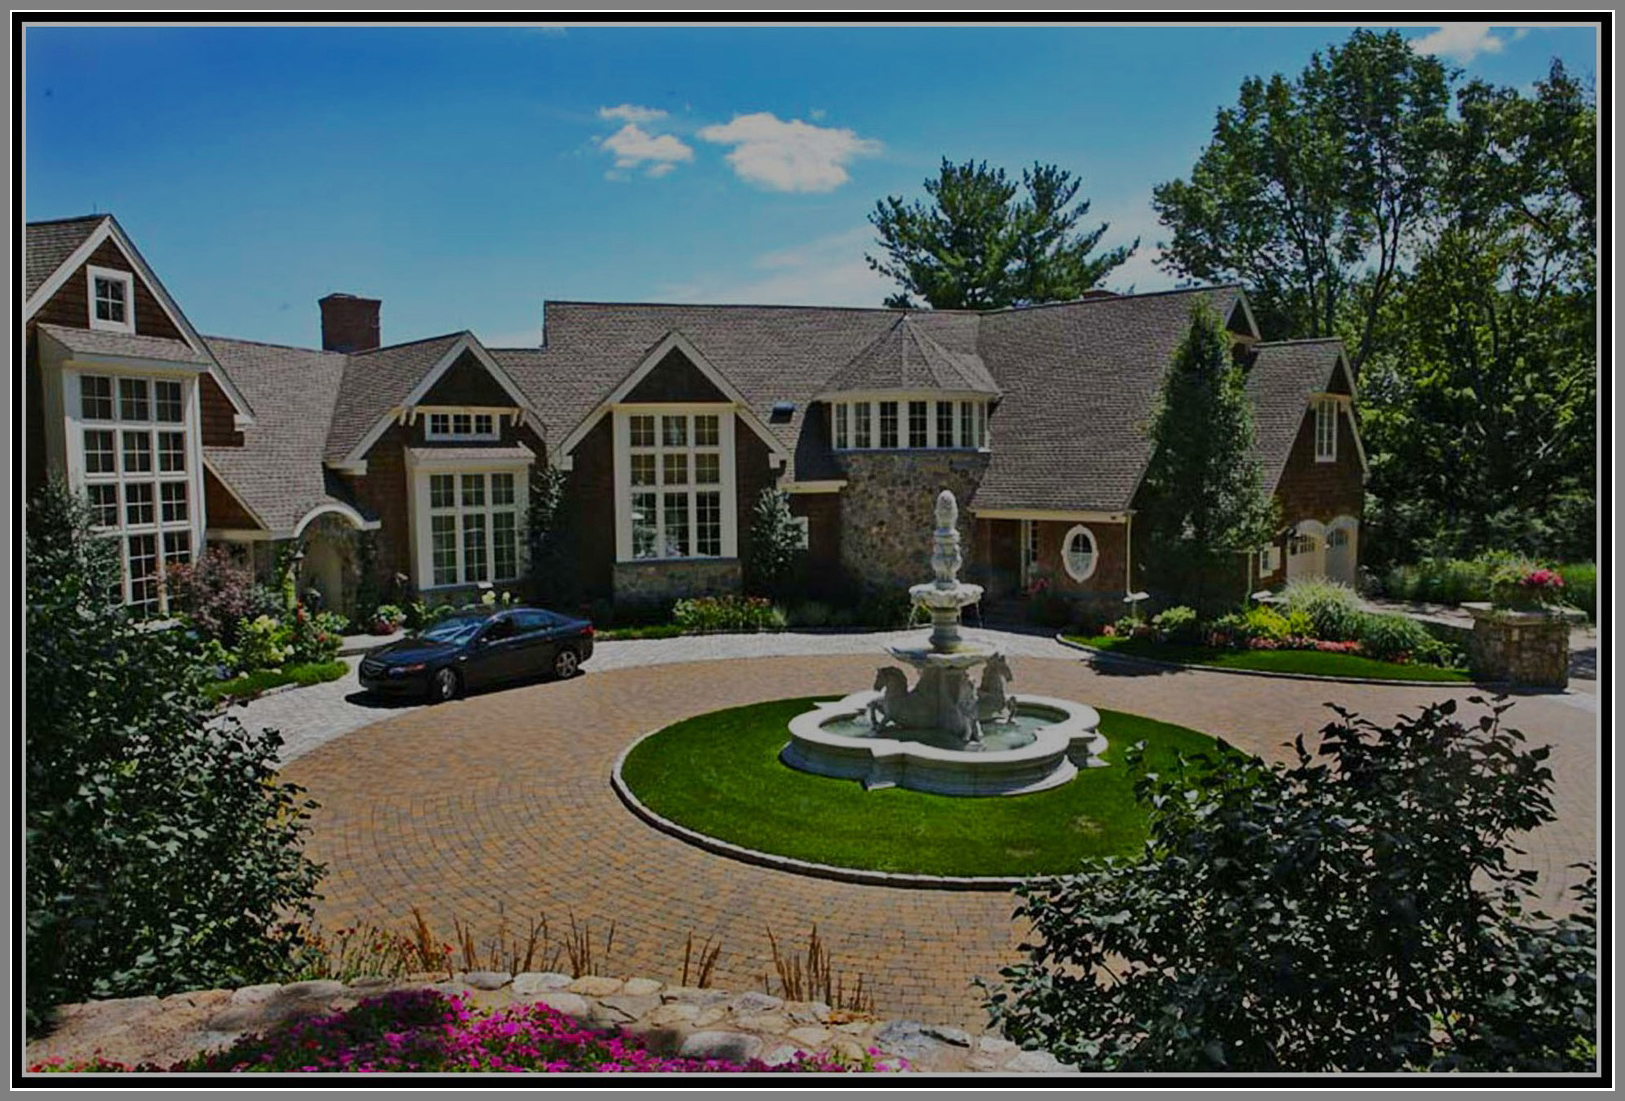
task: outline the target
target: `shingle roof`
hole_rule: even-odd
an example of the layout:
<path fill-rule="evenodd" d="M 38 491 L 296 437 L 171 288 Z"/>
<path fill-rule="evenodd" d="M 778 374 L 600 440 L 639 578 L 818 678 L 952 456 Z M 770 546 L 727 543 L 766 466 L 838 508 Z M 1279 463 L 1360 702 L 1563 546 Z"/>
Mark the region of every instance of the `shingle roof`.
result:
<path fill-rule="evenodd" d="M 93 215 L 27 224 L 25 238 L 25 296 L 30 298 L 72 254 L 110 216 L 106 215 Z"/>
<path fill-rule="evenodd" d="M 532 460 L 536 454 L 527 446 L 522 443 L 508 447 L 425 447 L 408 449 L 415 460 L 430 461 L 451 459 L 472 462 L 490 462 L 514 460 Z"/>
<path fill-rule="evenodd" d="M 974 351 L 951 352 L 931 337 L 916 314 L 899 315 L 889 329 L 834 374 L 824 387 L 825 393 L 935 390 L 997 394 L 999 389 L 982 360 Z"/>
<path fill-rule="evenodd" d="M 340 354 L 210 337 L 204 338 L 216 357 L 258 411 L 255 423 L 243 429 L 243 447 L 204 447 L 205 458 L 213 468 L 273 532 L 289 532 L 313 507 L 340 502 L 367 514 L 347 497 L 340 481 L 323 468 L 327 436 L 348 358 Z"/>
<path fill-rule="evenodd" d="M 185 342 L 171 339 L 116 332 L 78 328 L 43 323 L 38 326 L 40 331 L 47 333 L 74 352 L 84 354 L 122 356 L 171 362 L 207 365 L 212 361 Z"/>
<path fill-rule="evenodd" d="M 458 332 L 350 355 L 344 368 L 336 403 L 332 408 L 331 424 L 322 422 L 328 430 L 325 451 L 326 458 L 343 458 L 388 411 L 401 403 L 427 374 L 466 333 Z"/>
<path fill-rule="evenodd" d="M 1256 357 L 1248 373 L 1246 390 L 1253 403 L 1255 427 L 1255 453 L 1261 462 L 1264 488 L 1273 491 L 1283 471 L 1301 426 L 1310 397 L 1327 389 L 1343 349 L 1340 340 L 1322 339 L 1256 344 Z"/>
<path fill-rule="evenodd" d="M 1143 295 L 1091 298 L 1071 303 L 984 314 L 981 320 L 979 350 L 1004 394 L 990 428 L 990 463 L 972 502 L 972 507 L 1120 511 L 1129 507 L 1150 455 L 1144 430 L 1162 378 L 1190 322 L 1191 309 L 1203 298 L 1223 317 L 1228 317 L 1241 299 L 1239 286 L 1225 286 Z"/>

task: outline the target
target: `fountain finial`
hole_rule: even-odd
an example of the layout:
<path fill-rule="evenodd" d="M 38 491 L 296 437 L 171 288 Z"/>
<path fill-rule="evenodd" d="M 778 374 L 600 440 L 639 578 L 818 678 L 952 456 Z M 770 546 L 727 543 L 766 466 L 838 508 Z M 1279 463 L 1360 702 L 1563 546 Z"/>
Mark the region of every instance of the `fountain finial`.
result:
<path fill-rule="evenodd" d="M 939 493 L 935 507 L 935 517 L 938 529 L 952 528 L 956 526 L 958 509 L 954 495 L 950 490 L 944 489 Z"/>
<path fill-rule="evenodd" d="M 935 587 L 940 590 L 955 590 L 960 586 L 956 575 L 962 564 L 959 533 L 957 529 L 957 503 L 951 491 L 944 489 L 938 496 L 935 507 L 935 517 L 937 525 L 934 535 L 931 562 L 933 569 Z"/>

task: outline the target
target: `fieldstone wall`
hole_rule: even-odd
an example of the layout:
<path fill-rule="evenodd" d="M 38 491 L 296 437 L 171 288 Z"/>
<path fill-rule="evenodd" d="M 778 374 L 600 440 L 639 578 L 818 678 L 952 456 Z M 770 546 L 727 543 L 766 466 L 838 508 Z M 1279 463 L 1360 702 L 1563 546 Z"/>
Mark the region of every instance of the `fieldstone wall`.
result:
<path fill-rule="evenodd" d="M 1474 624 L 1468 647 L 1471 670 L 1479 677 L 1541 687 L 1566 687 L 1568 682 L 1570 625 L 1568 616 L 1558 612 L 1497 609 L 1486 603 L 1469 603 L 1462 606 L 1473 616 Z"/>
<path fill-rule="evenodd" d="M 742 1062 L 756 1057 L 771 1065 L 790 1060 L 797 1052 L 834 1053 L 857 1060 L 874 1048 L 886 1059 L 906 1058 L 912 1069 L 937 1072 L 1043 1073 L 1070 1070 L 1045 1052 L 1024 1050 L 994 1035 L 975 1036 L 959 1028 L 902 1020 L 886 1021 L 812 1001 L 795 1002 L 764 993 L 671 986 L 649 978 L 574 977 L 560 973 L 469 972 L 451 977 L 422 974 L 403 979 L 363 978 L 347 983 L 323 980 L 95 1002 L 60 1007 L 56 1031 L 27 1045 L 25 1066 L 58 1057 L 71 1063 L 97 1054 L 116 1063 L 169 1065 L 230 1045 L 246 1033 L 264 1031 L 296 1016 L 335 1013 L 391 990 L 429 988 L 461 996 L 476 1010 L 495 1011 L 516 1003 L 541 1002 L 595 1029 L 620 1029 L 641 1036 L 651 1050 L 661 1055 Z"/>
<path fill-rule="evenodd" d="M 739 592 L 742 586 L 741 560 L 734 559 L 695 559 L 646 562 L 615 563 L 613 570 L 614 599 L 620 604 L 652 603 L 684 597 L 711 596 Z"/>
<path fill-rule="evenodd" d="M 930 559 L 935 500 L 942 489 L 952 490 L 958 502 L 961 548 L 965 563 L 960 576 L 969 580 L 980 575 L 980 564 L 976 562 L 969 503 L 987 468 L 989 455 L 971 451 L 891 450 L 842 453 L 839 459 L 848 483 L 842 493 L 840 555 L 842 565 L 860 579 L 884 587 L 913 584 L 931 579 Z"/>

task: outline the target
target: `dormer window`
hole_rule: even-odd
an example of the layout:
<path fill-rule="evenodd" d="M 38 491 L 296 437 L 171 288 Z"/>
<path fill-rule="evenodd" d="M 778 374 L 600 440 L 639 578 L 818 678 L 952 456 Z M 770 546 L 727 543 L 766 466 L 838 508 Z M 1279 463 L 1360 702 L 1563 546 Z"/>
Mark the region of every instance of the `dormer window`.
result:
<path fill-rule="evenodd" d="M 495 440 L 499 438 L 496 415 L 488 412 L 446 410 L 429 412 L 426 417 L 425 438 L 429 440 Z"/>
<path fill-rule="evenodd" d="M 90 329 L 130 333 L 135 333 L 134 314 L 134 278 L 132 273 L 90 266 L 88 270 L 89 325 Z"/>

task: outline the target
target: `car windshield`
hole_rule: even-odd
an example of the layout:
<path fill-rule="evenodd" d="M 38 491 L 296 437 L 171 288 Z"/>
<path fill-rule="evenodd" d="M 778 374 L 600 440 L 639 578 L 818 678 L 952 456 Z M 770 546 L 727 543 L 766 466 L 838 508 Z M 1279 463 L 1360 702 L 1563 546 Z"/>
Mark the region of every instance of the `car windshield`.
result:
<path fill-rule="evenodd" d="M 460 644 L 468 641 L 479 629 L 485 621 L 484 617 L 463 617 L 447 619 L 423 629 L 419 637 L 439 642 L 454 644 Z"/>

